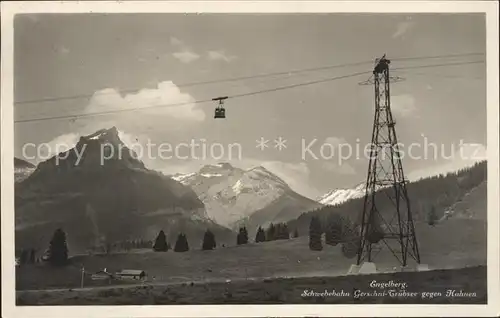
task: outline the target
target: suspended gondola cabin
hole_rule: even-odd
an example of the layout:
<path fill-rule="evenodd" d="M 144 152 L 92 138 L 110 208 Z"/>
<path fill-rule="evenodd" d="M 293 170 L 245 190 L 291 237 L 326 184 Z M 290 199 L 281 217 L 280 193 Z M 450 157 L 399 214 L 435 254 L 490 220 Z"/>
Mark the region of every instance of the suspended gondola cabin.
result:
<path fill-rule="evenodd" d="M 223 97 L 213 98 L 212 100 L 220 102 L 219 103 L 215 110 L 214 118 L 217 119 L 222 119 L 226 118 L 225 115 L 225 109 L 223 106 L 223 104 L 224 100 L 228 98 L 226 95 L 225 97 Z"/>

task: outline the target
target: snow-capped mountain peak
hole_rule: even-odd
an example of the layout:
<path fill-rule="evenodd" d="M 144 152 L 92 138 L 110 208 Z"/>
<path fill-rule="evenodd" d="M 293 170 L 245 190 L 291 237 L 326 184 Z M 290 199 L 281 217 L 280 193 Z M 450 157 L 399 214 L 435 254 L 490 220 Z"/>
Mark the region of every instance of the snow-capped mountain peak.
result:
<path fill-rule="evenodd" d="M 197 173 L 177 174 L 170 177 L 173 179 L 191 187 L 198 195 L 205 205 L 209 217 L 217 223 L 229 227 L 235 227 L 242 221 L 250 219 L 253 214 L 275 204 L 280 200 L 297 200 L 296 210 L 291 208 L 284 214 L 296 217 L 295 212 L 300 213 L 308 206 L 318 203 L 302 197 L 291 190 L 286 182 L 265 168 L 260 166 L 246 170 L 234 167 L 226 162 L 203 166 Z M 276 209 L 265 212 L 265 217 L 272 221 L 281 210 Z M 284 199 L 292 196 L 296 199 Z"/>
<path fill-rule="evenodd" d="M 286 182 L 265 168 L 261 166 L 258 166 L 247 170 L 248 177 L 255 179 L 260 179 L 264 178 L 284 186 L 287 186 Z"/>
<path fill-rule="evenodd" d="M 330 191 L 324 195 L 318 198 L 317 201 L 325 205 L 337 205 L 347 201 L 353 199 L 361 197 L 365 195 L 365 182 L 359 184 L 355 187 L 350 189 L 348 188 L 335 189 Z"/>
<path fill-rule="evenodd" d="M 102 143 L 106 143 L 110 144 L 114 146 L 121 145 L 123 144 L 119 136 L 119 132 L 115 126 L 112 127 L 108 129 L 101 129 L 91 134 L 86 136 L 82 136 L 79 141 L 79 144 L 98 141 Z"/>

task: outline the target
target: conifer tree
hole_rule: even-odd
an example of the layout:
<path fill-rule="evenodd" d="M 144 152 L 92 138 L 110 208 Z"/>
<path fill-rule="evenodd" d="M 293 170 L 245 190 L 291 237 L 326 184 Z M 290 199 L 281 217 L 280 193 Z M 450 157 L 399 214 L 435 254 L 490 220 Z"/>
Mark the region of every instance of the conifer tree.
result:
<path fill-rule="evenodd" d="M 59 228 L 54 233 L 49 246 L 49 262 L 53 265 L 58 266 L 66 264 L 68 259 L 68 251 L 66 239 L 66 234 L 63 230 Z"/>
<path fill-rule="evenodd" d="M 257 243 L 266 241 L 265 233 L 263 229 L 259 225 L 259 227 L 256 234 L 255 242 Z"/>
<path fill-rule="evenodd" d="M 166 252 L 168 249 L 168 245 L 166 240 L 166 236 L 163 230 L 161 230 L 158 235 L 153 246 L 153 250 L 156 252 Z"/>
<path fill-rule="evenodd" d="M 202 246 L 202 250 L 211 250 L 215 248 L 216 247 L 216 243 L 214 234 L 209 230 L 207 229 L 208 230 L 205 232 Z"/>
<path fill-rule="evenodd" d="M 438 217 L 434 206 L 432 206 L 428 213 L 427 217 L 427 221 L 428 225 L 433 226 L 437 223 Z"/>
<path fill-rule="evenodd" d="M 321 224 L 319 219 L 317 216 L 313 216 L 310 223 L 309 230 L 309 248 L 312 250 L 319 251 L 323 249 L 322 242 L 322 237 L 321 239 L 322 233 Z"/>
<path fill-rule="evenodd" d="M 272 223 L 271 223 L 266 232 L 266 241 L 271 241 L 275 240 L 276 232 L 276 228 L 274 224 Z"/>
<path fill-rule="evenodd" d="M 240 227 L 239 232 L 237 236 L 237 245 L 247 244 L 248 242 L 248 231 L 247 233 L 246 227 Z"/>
<path fill-rule="evenodd" d="M 174 249 L 175 252 L 185 252 L 189 250 L 189 246 L 186 235 L 184 233 L 180 233 L 178 236 Z"/>
<path fill-rule="evenodd" d="M 247 244 L 248 242 L 248 233 L 246 227 L 243 227 L 242 232 L 242 234 L 243 244 Z"/>
<path fill-rule="evenodd" d="M 279 224 L 279 229 L 277 235 L 277 239 L 289 239 L 290 237 L 290 235 L 288 227 L 286 223 L 283 223 Z"/>
<path fill-rule="evenodd" d="M 342 253 L 345 257 L 350 259 L 356 257 L 359 248 L 361 244 L 361 239 L 359 234 L 359 225 L 352 224 L 350 219 L 344 220 L 343 236 L 343 240 L 341 248 Z"/>
<path fill-rule="evenodd" d="M 26 249 L 22 249 L 20 254 L 19 261 L 20 265 L 23 265 L 28 263 L 28 257 L 29 259 L 28 250 Z"/>
<path fill-rule="evenodd" d="M 237 245 L 241 245 L 243 240 L 242 238 L 241 227 L 237 235 L 236 241 Z"/>
<path fill-rule="evenodd" d="M 381 225 L 381 221 L 377 218 L 374 217 L 370 223 L 368 225 L 366 236 L 366 238 L 370 243 L 375 244 L 379 242 L 383 239 L 384 235 L 383 229 L 382 229 Z"/>
<path fill-rule="evenodd" d="M 355 257 L 357 255 L 359 244 L 358 245 L 356 241 L 346 241 L 348 242 L 343 242 L 341 247 L 342 253 L 345 257 L 350 259 Z"/>
<path fill-rule="evenodd" d="M 299 237 L 298 229 L 296 227 L 293 234 L 293 238 L 295 238 Z"/>
<path fill-rule="evenodd" d="M 342 241 L 342 236 L 343 222 L 342 218 L 337 214 L 333 213 L 328 216 L 327 221 L 325 232 L 325 243 L 331 245 L 335 246 L 336 245 Z"/>
<path fill-rule="evenodd" d="M 27 261 L 31 264 L 34 264 L 35 262 L 35 257 L 36 259 L 35 253 L 35 249 L 33 248 L 30 249 L 29 257 L 29 261 Z"/>

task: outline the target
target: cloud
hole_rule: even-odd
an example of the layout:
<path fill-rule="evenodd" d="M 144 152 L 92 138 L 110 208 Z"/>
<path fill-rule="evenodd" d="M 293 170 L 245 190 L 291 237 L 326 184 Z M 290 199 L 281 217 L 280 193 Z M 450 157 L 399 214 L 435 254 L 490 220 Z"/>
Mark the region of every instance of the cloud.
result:
<path fill-rule="evenodd" d="M 72 148 L 76 145 L 80 137 L 80 135 L 76 133 L 69 133 L 58 136 L 47 143 L 43 147 L 39 147 L 41 153 L 40 154 L 42 157 L 47 158 L 54 156 L 62 152 L 67 151 Z"/>
<path fill-rule="evenodd" d="M 173 53 L 172 55 L 177 59 L 184 63 L 188 64 L 199 59 L 200 57 L 200 55 L 186 49 L 185 50 L 178 52 Z"/>
<path fill-rule="evenodd" d="M 413 96 L 408 94 L 403 94 L 405 95 L 396 95 L 391 97 L 391 108 L 392 112 L 402 117 L 408 117 L 414 115 L 417 110 L 417 109 L 415 105 L 415 100 Z"/>
<path fill-rule="evenodd" d="M 400 22 L 397 24 L 396 31 L 392 34 L 392 38 L 395 39 L 399 37 L 401 37 L 412 27 L 414 23 L 408 20 L 411 20 L 409 19 L 406 21 Z"/>
<path fill-rule="evenodd" d="M 114 89 L 108 88 L 95 93 L 86 109 L 86 113 L 102 112 L 111 111 L 109 112 L 131 109 L 145 109 L 138 112 L 125 112 L 133 115 L 135 120 L 138 121 L 138 116 L 147 115 L 153 115 L 185 122 L 199 122 L 205 120 L 205 113 L 196 107 L 194 98 L 190 95 L 186 93 L 182 93 L 178 87 L 171 81 L 166 81 L 158 84 L 156 89 L 143 89 L 137 92 L 121 96 L 119 92 Z"/>
<path fill-rule="evenodd" d="M 293 190 L 307 197 L 311 198 L 315 198 L 322 193 L 312 186 L 310 184 L 310 170 L 306 163 L 303 162 L 299 163 L 290 163 L 278 161 L 267 161 L 259 164 L 270 171 L 274 173 L 279 177 L 283 179 Z"/>
<path fill-rule="evenodd" d="M 47 143 L 49 151 L 50 152 L 46 153 L 52 156 L 72 148 L 76 145 L 79 140 L 81 136 L 85 136 L 93 133 L 98 130 L 98 129 L 93 128 L 84 132 L 78 133 L 70 133 L 61 135 L 53 139 Z M 137 136 L 127 133 L 119 129 L 118 134 L 120 139 L 127 147 L 131 148 L 135 145 L 140 144 L 140 140 Z M 101 125 L 99 129 L 108 128 L 112 127 L 112 125 Z"/>
<path fill-rule="evenodd" d="M 331 161 L 326 161 L 322 163 L 322 168 L 328 171 L 346 175 L 356 174 L 353 167 L 345 161 L 347 159 L 342 159 L 344 155 L 346 155 L 352 151 L 351 145 L 342 137 L 331 136 L 326 138 L 323 144 L 331 146 L 332 155 L 333 157 Z"/>
<path fill-rule="evenodd" d="M 356 172 L 354 168 L 348 163 L 347 162 L 343 162 L 339 163 L 335 161 L 327 161 L 322 164 L 323 168 L 328 171 L 333 172 L 344 175 L 352 175 L 356 174 Z"/>
<path fill-rule="evenodd" d="M 70 53 L 70 49 L 69 49 L 63 45 L 62 45 L 57 48 L 58 53 L 62 55 L 66 55 Z"/>
<path fill-rule="evenodd" d="M 136 146 L 139 145 L 144 146 L 138 136 L 137 136 L 127 133 L 122 130 L 118 130 L 118 136 L 123 143 L 124 144 L 130 149 L 132 149 Z"/>
<path fill-rule="evenodd" d="M 237 58 L 235 57 L 237 56 L 230 56 L 226 54 L 223 50 L 219 50 L 221 51 L 209 51 L 208 54 L 208 59 L 214 61 L 220 60 L 228 63 Z"/>
<path fill-rule="evenodd" d="M 340 137 L 333 137 L 333 136 L 325 139 L 325 143 L 328 144 L 333 145 L 331 146 L 337 147 L 344 144 L 347 144 L 347 142 L 344 138 Z"/>
<path fill-rule="evenodd" d="M 184 43 L 182 41 L 175 37 L 170 37 L 170 41 L 171 45 L 176 46 L 184 47 Z"/>
<path fill-rule="evenodd" d="M 487 149 L 483 144 L 477 143 L 465 143 L 457 150 L 458 154 L 457 154 L 460 159 L 463 160 L 474 162 L 485 160 L 487 159 Z"/>
<path fill-rule="evenodd" d="M 200 55 L 196 53 L 187 46 L 184 42 L 179 39 L 175 37 L 171 37 L 170 40 L 171 45 L 180 49 L 179 51 L 172 53 L 172 56 L 184 63 L 188 64 L 199 59 Z"/>
<path fill-rule="evenodd" d="M 417 169 L 409 173 L 408 176 L 410 180 L 418 180 L 418 179 L 451 172 L 454 172 L 461 169 L 472 166 L 476 163 L 487 159 L 487 149 L 483 144 L 477 143 L 464 143 L 455 149 L 451 158 L 447 159 L 440 163 L 425 168 Z M 449 156 L 449 153 L 445 155 Z"/>

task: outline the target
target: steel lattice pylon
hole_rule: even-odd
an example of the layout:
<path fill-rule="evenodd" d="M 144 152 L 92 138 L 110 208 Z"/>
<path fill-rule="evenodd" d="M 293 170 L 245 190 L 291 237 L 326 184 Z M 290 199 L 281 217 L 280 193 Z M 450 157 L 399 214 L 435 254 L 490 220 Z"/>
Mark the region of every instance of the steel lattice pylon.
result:
<path fill-rule="evenodd" d="M 390 86 L 391 78 L 389 74 L 389 67 L 390 61 L 383 56 L 374 67 L 372 82 L 375 90 L 375 108 L 370 155 L 363 210 L 358 225 L 359 244 L 357 248 L 357 266 L 364 261 L 372 262 L 374 257 L 383 248 L 390 250 L 403 267 L 408 263 L 408 256 L 412 257 L 419 265 L 420 258 L 407 190 L 395 127 L 395 123 L 391 112 L 390 101 Z"/>

